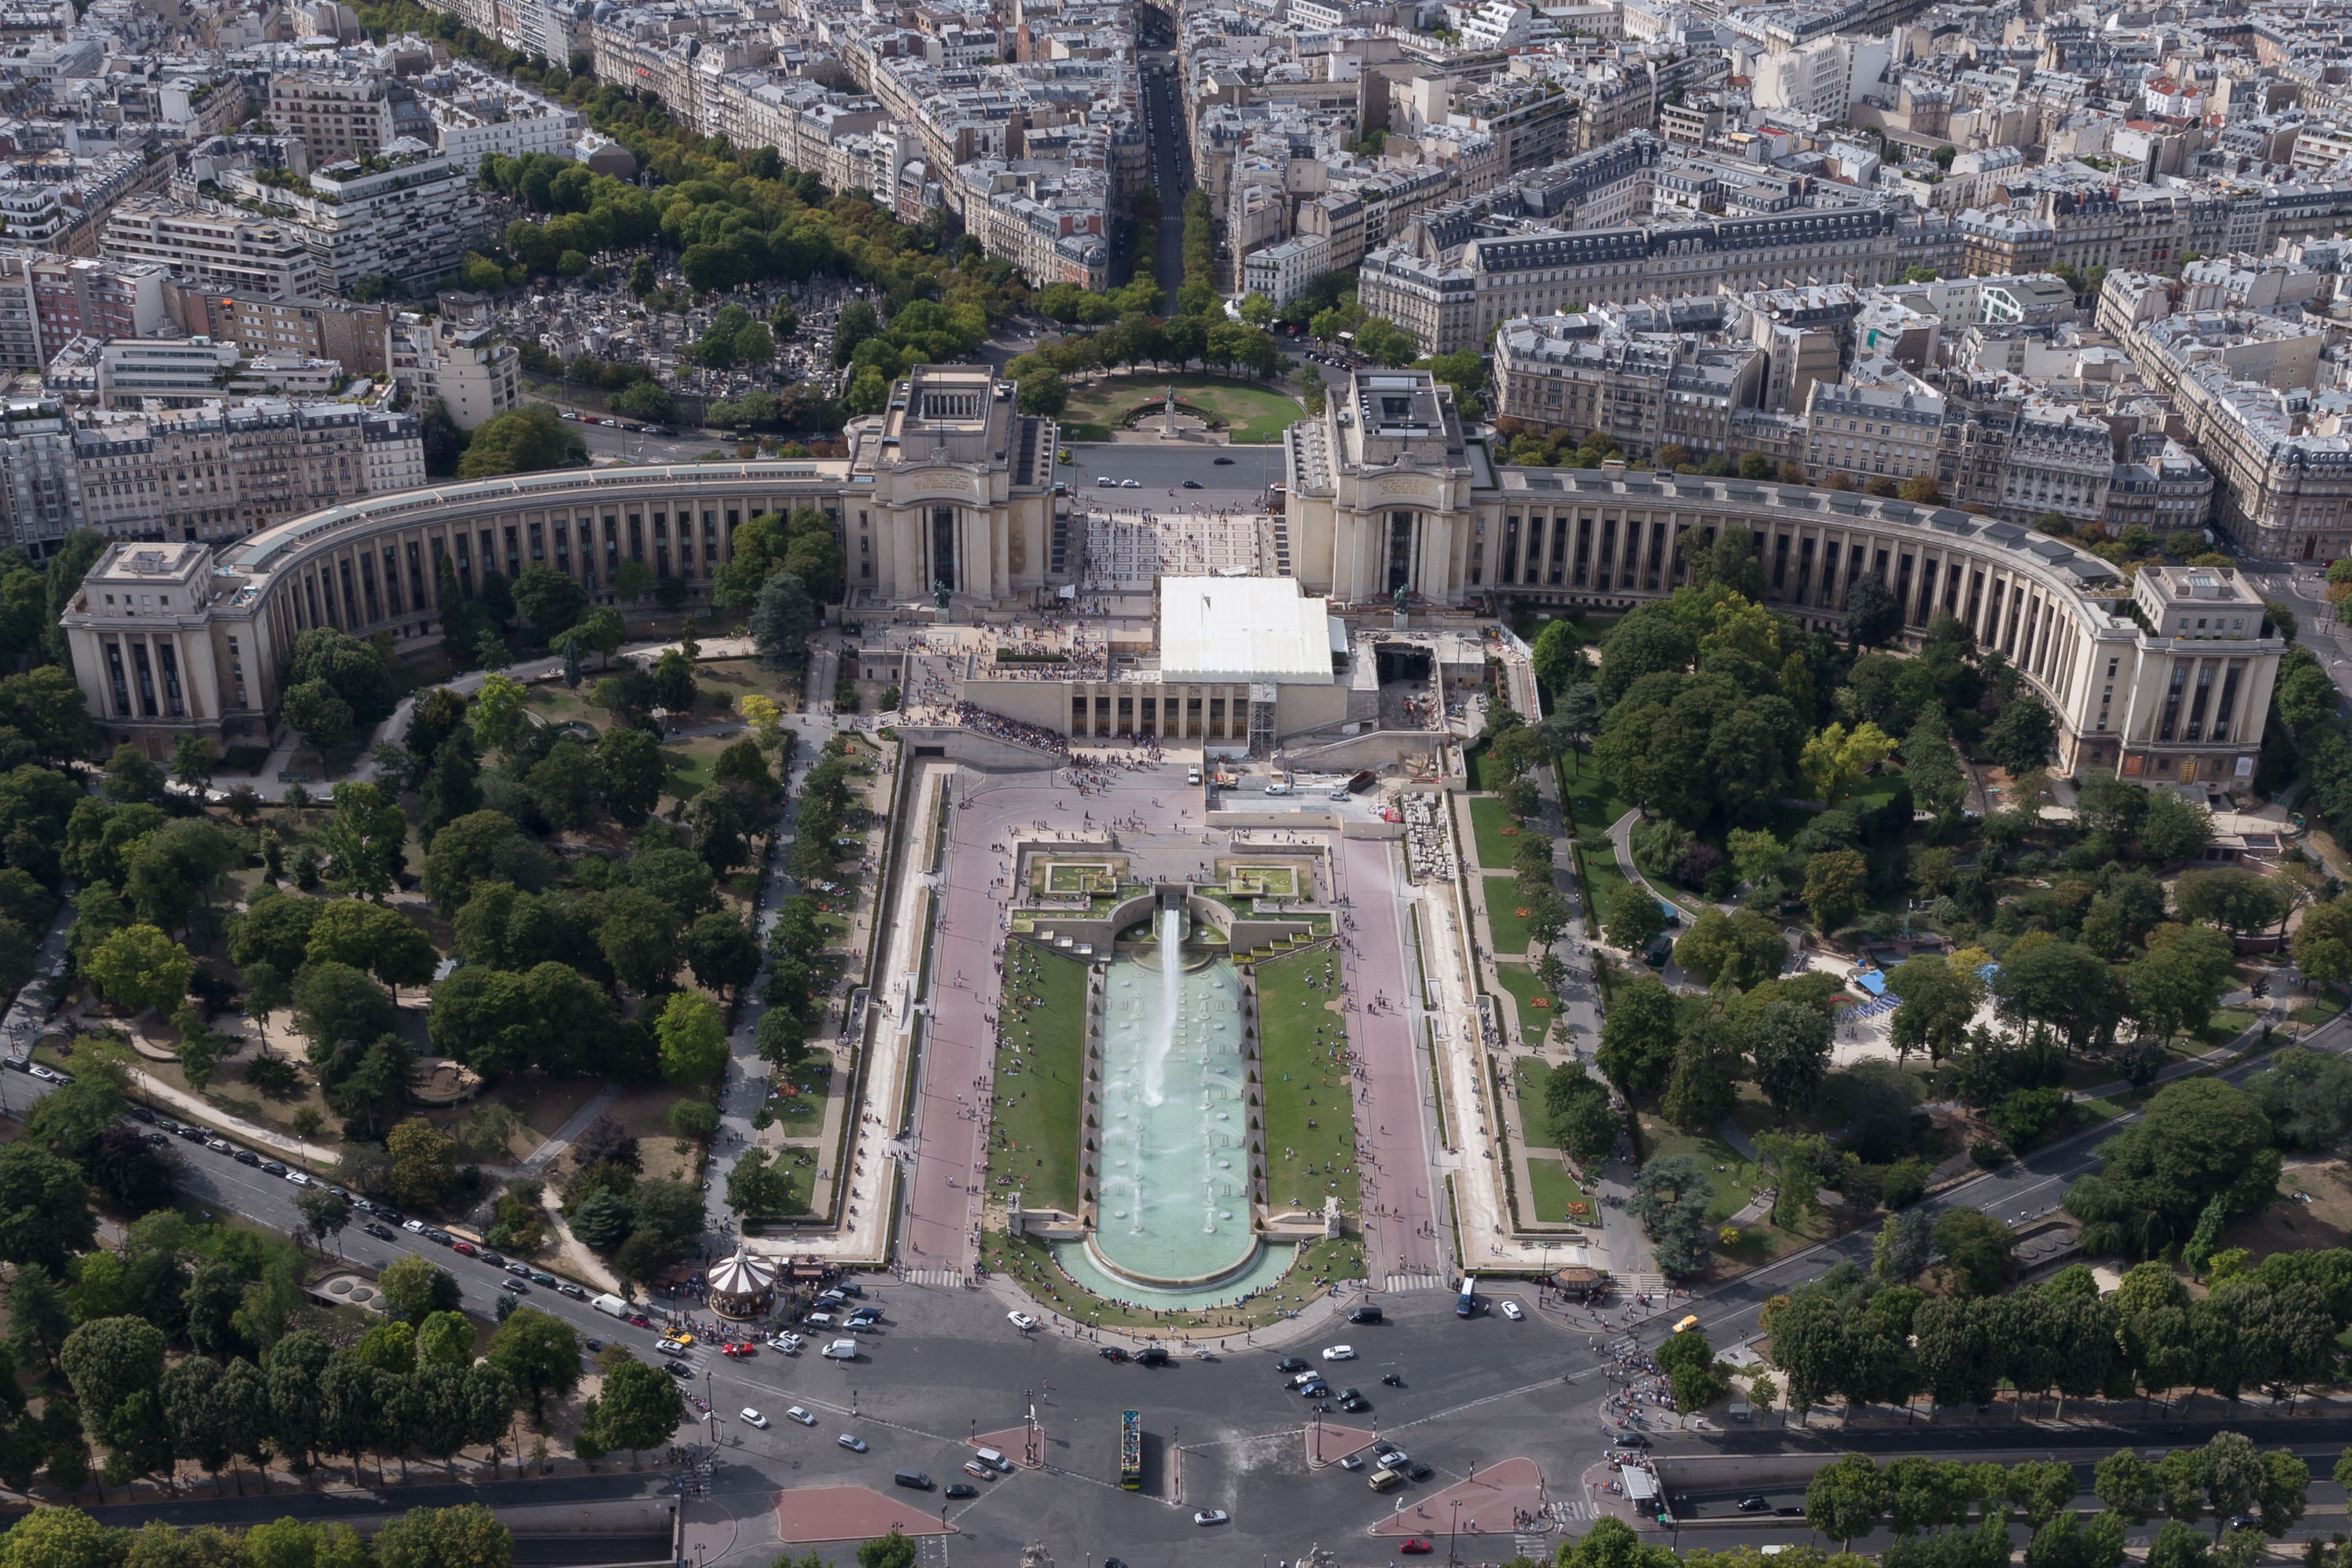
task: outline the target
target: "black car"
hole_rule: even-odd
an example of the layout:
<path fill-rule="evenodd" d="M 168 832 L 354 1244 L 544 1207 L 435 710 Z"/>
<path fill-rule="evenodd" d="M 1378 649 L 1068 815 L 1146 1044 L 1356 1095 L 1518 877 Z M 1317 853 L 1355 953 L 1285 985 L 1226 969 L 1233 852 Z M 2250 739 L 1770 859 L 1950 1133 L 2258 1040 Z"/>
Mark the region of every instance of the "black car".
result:
<path fill-rule="evenodd" d="M 944 1496 L 950 1500 L 959 1500 L 973 1498 L 979 1495 L 977 1488 L 968 1483 L 952 1483 L 945 1489 Z"/>
<path fill-rule="evenodd" d="M 1433 1473 L 1433 1468 L 1425 1462 L 1416 1461 L 1411 1465 L 1408 1473 L 1411 1479 L 1416 1481 L 1423 1481 L 1429 1479 Z"/>
<path fill-rule="evenodd" d="M 1352 1324 L 1376 1324 L 1383 1322 L 1382 1308 L 1373 1305 L 1363 1305 L 1354 1309 L 1349 1312 L 1348 1320 Z"/>
<path fill-rule="evenodd" d="M 177 1129 L 177 1135 L 191 1142 L 201 1143 L 206 1141 L 206 1134 L 204 1129 L 198 1127 L 183 1125 Z"/>
<path fill-rule="evenodd" d="M 1614 1437 L 1613 1441 L 1616 1446 L 1622 1448 L 1637 1448 L 1646 1449 L 1651 1447 L 1651 1441 L 1645 1435 L 1636 1432 L 1621 1432 Z"/>
<path fill-rule="evenodd" d="M 673 1359 L 663 1362 L 664 1367 L 674 1376 L 682 1380 L 690 1380 L 694 1375 L 691 1366 Z"/>
<path fill-rule="evenodd" d="M 259 1166 L 262 1163 L 260 1156 L 249 1150 L 238 1150 L 234 1153 L 234 1157 L 237 1163 L 250 1166 Z"/>
<path fill-rule="evenodd" d="M 377 1210 L 377 1218 L 385 1224 L 398 1228 L 404 1223 L 405 1217 L 394 1208 L 382 1207 Z"/>
<path fill-rule="evenodd" d="M 1312 1399 L 1319 1399 L 1328 1395 L 1329 1389 L 1328 1383 L 1318 1377 L 1301 1385 L 1297 1391 L 1302 1396 Z"/>
<path fill-rule="evenodd" d="M 583 1346 L 592 1353 L 601 1352 L 604 1347 L 604 1343 L 601 1339 L 593 1338 L 586 1338 L 582 1341 Z"/>
<path fill-rule="evenodd" d="M 279 1162 L 273 1160 L 261 1161 L 260 1168 L 267 1174 L 282 1176 L 287 1174 L 287 1167 Z"/>
<path fill-rule="evenodd" d="M 1170 1360 L 1169 1353 L 1163 1348 L 1152 1346 L 1136 1353 L 1135 1359 L 1139 1364 L 1149 1367 L 1165 1365 Z"/>
<path fill-rule="evenodd" d="M 395 1239 L 395 1233 L 387 1227 L 376 1223 L 371 1222 L 363 1227 L 365 1233 L 371 1236 L 384 1239 Z"/>
<path fill-rule="evenodd" d="M 454 1245 L 453 1239 L 446 1231 L 436 1228 L 428 1228 L 425 1234 L 429 1239 L 446 1247 Z"/>
<path fill-rule="evenodd" d="M 1749 1512 L 1770 1511 L 1771 1505 L 1767 1498 L 1760 1494 L 1752 1494 L 1739 1500 L 1736 1506 L 1739 1511 Z"/>
<path fill-rule="evenodd" d="M 1182 481 L 1182 487 L 1189 488 L 1204 488 L 1203 484 L 1197 480 L 1189 478 Z"/>
<path fill-rule="evenodd" d="M 483 1250 L 477 1253 L 477 1260 L 494 1267 L 504 1269 L 506 1262 L 503 1256 L 491 1251 Z"/>
<path fill-rule="evenodd" d="M 143 1134 L 143 1142 L 152 1145 L 162 1145 L 168 1142 L 167 1136 L 161 1132 L 151 1132 Z"/>
<path fill-rule="evenodd" d="M 1114 1362 L 1123 1362 L 1129 1359 L 1127 1352 L 1118 1347 L 1107 1345 L 1098 1348 L 1098 1354 L 1104 1359 Z"/>
<path fill-rule="evenodd" d="M 1290 1375 L 1309 1370 L 1311 1364 L 1302 1358 L 1293 1356 L 1282 1358 L 1275 1365 L 1278 1374 Z"/>
<path fill-rule="evenodd" d="M 131 1118 L 142 1123 L 152 1124 L 156 1121 L 155 1113 L 146 1106 L 134 1104 L 126 1108 L 126 1113 Z"/>
<path fill-rule="evenodd" d="M 1228 456 L 1221 456 L 1213 458 L 1213 465 L 1232 465 L 1234 460 Z"/>

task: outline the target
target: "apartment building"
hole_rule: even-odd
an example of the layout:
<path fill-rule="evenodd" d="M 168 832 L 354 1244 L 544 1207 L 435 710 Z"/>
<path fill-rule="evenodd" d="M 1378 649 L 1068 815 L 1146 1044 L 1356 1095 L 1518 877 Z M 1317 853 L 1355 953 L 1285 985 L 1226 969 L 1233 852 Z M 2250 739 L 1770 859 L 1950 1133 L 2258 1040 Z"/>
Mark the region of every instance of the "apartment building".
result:
<path fill-rule="evenodd" d="M 1543 427 L 1609 434 L 1639 458 L 1668 444 L 1683 447 L 1698 462 L 1712 455 L 1731 455 L 1734 413 L 1753 405 L 1763 382 L 1765 354 L 1755 346 L 1722 340 L 1723 312 L 1716 299 L 1685 299 L 1537 318 L 1522 318 L 1505 323 L 1494 337 L 1496 413 Z"/>
<path fill-rule="evenodd" d="M 1931 393 L 1883 385 L 1863 386 L 1817 381 L 1811 386 L 1803 411 L 1806 432 L 1804 465 L 1815 483 L 1832 474 L 1842 474 L 1860 488 L 1877 479 L 1903 481 L 1920 475 L 1936 476 L 1946 401 Z"/>
<path fill-rule="evenodd" d="M 332 278 L 322 278 L 320 265 L 301 233 L 289 223 L 212 205 L 187 205 L 157 196 L 132 196 L 118 206 L 109 219 L 100 246 L 105 260 L 161 265 L 176 283 L 206 290 L 284 299 L 315 297 Z"/>
<path fill-rule="evenodd" d="M 2119 537 L 2126 528 L 2137 526 L 2159 536 L 2182 528 L 2201 529 L 2210 523 L 2215 486 L 2214 476 L 2198 458 L 2160 431 L 2137 433 L 2129 437 L 2126 459 L 2115 465 L 2110 476 L 2105 529 L 2110 537 Z"/>
<path fill-rule="evenodd" d="M 383 494 L 423 486 L 427 479 L 422 447 L 420 421 L 413 414 L 385 411 L 367 413 L 362 421 L 363 470 L 368 494 Z"/>
<path fill-rule="evenodd" d="M 65 409 L 54 400 L 10 398 L 0 403 L 0 528 L 8 544 L 22 548 L 39 559 L 81 521 L 80 477 L 75 454 L 75 430 Z"/>
<path fill-rule="evenodd" d="M 366 157 L 381 151 L 393 137 L 384 79 L 373 74 L 342 76 L 324 72 L 293 71 L 272 74 L 268 84 L 266 114 L 272 126 L 281 133 L 301 138 L 314 166 L 347 159 Z"/>
<path fill-rule="evenodd" d="M 40 256 L 26 259 L 43 346 L 58 349 L 76 337 L 141 338 L 152 336 L 166 324 L 167 270 L 158 264 L 107 261 L 100 258 Z"/>
<path fill-rule="evenodd" d="M 171 320 L 184 332 L 234 343 L 245 355 L 329 360 L 351 375 L 377 375 L 388 370 L 384 342 L 394 309 L 385 304 L 358 305 L 340 299 L 279 300 L 247 295 L 209 293 L 171 286 L 167 292 Z"/>
<path fill-rule="evenodd" d="M 462 66 L 416 81 L 417 95 L 436 132 L 440 152 L 457 171 L 471 177 L 487 153 L 513 158 L 535 152 L 567 156 L 583 124 L 576 110 L 524 90 L 506 79 Z"/>
<path fill-rule="evenodd" d="M 1321 235 L 1309 235 L 1261 248 L 1244 258 L 1243 293 L 1258 294 L 1277 307 L 1286 305 L 1316 279 L 1330 270 L 1330 242 Z"/>
<path fill-rule="evenodd" d="M 369 493 L 366 424 L 372 416 L 355 405 L 262 400 L 240 404 L 100 418 L 74 429 L 73 437 L 86 524 L 113 538 L 214 541 L 236 538 L 275 521 Z M 423 464 L 419 438 L 415 464 Z"/>
<path fill-rule="evenodd" d="M 390 374 L 411 389 L 416 407 L 439 398 L 458 428 L 471 430 L 519 403 L 519 351 L 500 337 L 485 316 L 454 319 L 449 314 L 429 319 L 415 312 L 403 311 L 392 321 L 386 334 L 386 354 Z"/>
<path fill-rule="evenodd" d="M 44 389 L 58 397 L 112 409 L 190 408 L 221 397 L 243 358 L 236 345 L 200 339 L 79 339 L 74 340 L 50 361 L 44 373 Z"/>
<path fill-rule="evenodd" d="M 365 277 L 395 277 L 412 292 L 425 289 L 458 269 L 467 246 L 483 228 L 481 200 L 474 183 L 449 157 L 404 136 L 365 160 L 346 160 L 312 170 L 306 183 L 291 184 L 264 179 L 246 171 L 226 171 L 220 183 L 234 197 L 286 224 L 316 258 L 321 289 L 342 292 Z"/>

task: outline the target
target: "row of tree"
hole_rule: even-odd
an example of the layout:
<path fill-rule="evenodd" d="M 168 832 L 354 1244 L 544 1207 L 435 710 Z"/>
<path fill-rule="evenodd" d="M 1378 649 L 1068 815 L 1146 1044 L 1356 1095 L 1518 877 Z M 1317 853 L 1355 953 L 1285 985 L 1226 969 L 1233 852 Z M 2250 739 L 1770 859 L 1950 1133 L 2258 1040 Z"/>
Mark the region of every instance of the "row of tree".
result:
<path fill-rule="evenodd" d="M 0 1542 L 0 1568 L 509 1568 L 512 1562 L 512 1532 L 480 1503 L 441 1508 L 414 1508 L 368 1537 L 340 1522 L 310 1523 L 289 1517 L 240 1531 L 204 1525 L 182 1530 L 156 1520 L 135 1529 L 103 1525 L 76 1508 L 40 1509 L 24 1516 Z"/>

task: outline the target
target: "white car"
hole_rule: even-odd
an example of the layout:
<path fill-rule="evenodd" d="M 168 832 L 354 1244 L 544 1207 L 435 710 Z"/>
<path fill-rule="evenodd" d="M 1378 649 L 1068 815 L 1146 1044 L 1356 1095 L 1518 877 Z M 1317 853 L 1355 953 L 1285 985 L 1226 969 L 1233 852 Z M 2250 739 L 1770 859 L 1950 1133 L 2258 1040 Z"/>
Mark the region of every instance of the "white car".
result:
<path fill-rule="evenodd" d="M 864 1453 L 868 1451 L 868 1446 L 863 1439 L 853 1435 L 845 1433 L 838 1436 L 836 1444 L 854 1452 Z"/>
<path fill-rule="evenodd" d="M 1322 1359 L 1328 1361 L 1342 1361 L 1355 1359 L 1356 1354 L 1351 1346 L 1341 1344 L 1326 1348 L 1321 1353 Z"/>
<path fill-rule="evenodd" d="M 1121 481 L 1122 487 L 1141 487 L 1139 479 L 1129 478 Z"/>
<path fill-rule="evenodd" d="M 858 1353 L 857 1341 L 845 1338 L 830 1342 L 822 1354 L 824 1358 L 848 1361 L 856 1359 Z"/>
<path fill-rule="evenodd" d="M 796 1336 L 786 1334 L 778 1334 L 768 1341 L 769 1347 L 787 1355 L 797 1355 L 803 1343 Z"/>
<path fill-rule="evenodd" d="M 757 1409 L 751 1407 L 745 1407 L 739 1412 L 740 1419 L 756 1428 L 766 1430 L 770 1425 L 769 1419 Z"/>
<path fill-rule="evenodd" d="M 1207 1510 L 1197 1511 L 1194 1516 L 1194 1521 L 1197 1526 L 1211 1526 L 1223 1524 L 1229 1521 L 1230 1516 L 1224 1510 Z"/>
<path fill-rule="evenodd" d="M 311 1185 L 312 1178 L 304 1172 L 289 1170 L 284 1179 L 294 1185 L 302 1186 Z"/>
<path fill-rule="evenodd" d="M 415 1218 L 409 1218 L 403 1221 L 402 1228 L 412 1233 L 422 1234 L 427 1228 L 422 1221 Z"/>
<path fill-rule="evenodd" d="M 1017 1329 L 1024 1332 L 1034 1329 L 1039 1322 L 1033 1315 L 1018 1311 L 1012 1311 L 1007 1313 L 1008 1319 Z"/>
<path fill-rule="evenodd" d="M 806 1427 L 814 1427 L 817 1423 L 814 1415 L 802 1406 L 794 1406 L 788 1408 L 786 1412 L 787 1417 Z"/>
<path fill-rule="evenodd" d="M 1507 1300 L 1500 1303 L 1500 1310 L 1506 1318 L 1515 1322 L 1519 1321 L 1524 1317 L 1524 1313 L 1517 1302 Z"/>

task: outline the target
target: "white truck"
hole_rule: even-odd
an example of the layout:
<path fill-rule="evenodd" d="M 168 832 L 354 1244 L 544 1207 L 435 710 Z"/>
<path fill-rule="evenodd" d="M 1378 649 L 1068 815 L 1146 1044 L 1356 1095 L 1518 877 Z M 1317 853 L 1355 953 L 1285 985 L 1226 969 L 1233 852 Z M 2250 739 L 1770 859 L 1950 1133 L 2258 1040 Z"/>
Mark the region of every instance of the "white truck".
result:
<path fill-rule="evenodd" d="M 631 1306 L 625 1299 L 614 1294 L 606 1293 L 595 1296 L 590 1303 L 593 1309 L 616 1318 L 625 1320 L 631 1315 Z"/>
<path fill-rule="evenodd" d="M 1270 772 L 1265 793 L 1276 796 L 1288 795 L 1292 790 L 1292 776 L 1288 771 L 1277 768 Z"/>

